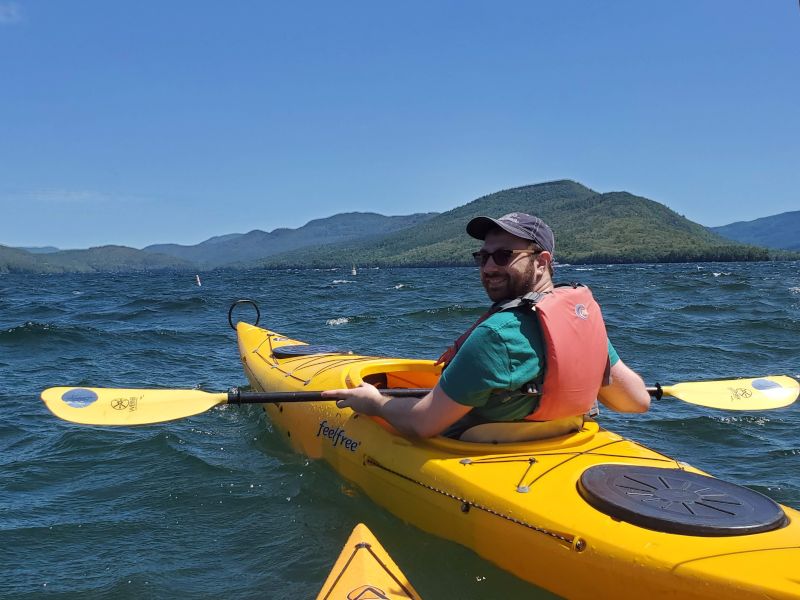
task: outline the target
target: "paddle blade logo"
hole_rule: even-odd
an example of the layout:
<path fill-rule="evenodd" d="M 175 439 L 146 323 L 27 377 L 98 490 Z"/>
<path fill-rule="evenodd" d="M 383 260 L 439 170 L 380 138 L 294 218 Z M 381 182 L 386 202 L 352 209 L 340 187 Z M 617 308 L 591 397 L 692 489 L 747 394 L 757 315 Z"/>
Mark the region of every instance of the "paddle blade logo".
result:
<path fill-rule="evenodd" d="M 746 388 L 729 388 L 731 393 L 731 400 L 733 401 L 745 399 L 752 397 L 752 391 Z"/>
<path fill-rule="evenodd" d="M 134 411 L 137 409 L 138 399 L 135 395 L 127 398 L 115 398 L 110 401 L 111 408 L 120 411 L 125 410 Z"/>
<path fill-rule="evenodd" d="M 366 585 L 355 589 L 348 593 L 347 600 L 390 600 L 389 596 L 379 588 L 370 585 Z"/>

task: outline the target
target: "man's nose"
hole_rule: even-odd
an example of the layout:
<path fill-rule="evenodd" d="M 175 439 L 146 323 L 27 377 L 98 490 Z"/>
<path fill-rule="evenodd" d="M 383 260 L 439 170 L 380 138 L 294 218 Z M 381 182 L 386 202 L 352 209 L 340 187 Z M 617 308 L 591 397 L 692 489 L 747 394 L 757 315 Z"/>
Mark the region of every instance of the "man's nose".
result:
<path fill-rule="evenodd" d="M 489 254 L 486 259 L 486 261 L 483 266 L 483 271 L 495 271 L 499 270 L 499 267 L 494 260 L 493 254 Z"/>

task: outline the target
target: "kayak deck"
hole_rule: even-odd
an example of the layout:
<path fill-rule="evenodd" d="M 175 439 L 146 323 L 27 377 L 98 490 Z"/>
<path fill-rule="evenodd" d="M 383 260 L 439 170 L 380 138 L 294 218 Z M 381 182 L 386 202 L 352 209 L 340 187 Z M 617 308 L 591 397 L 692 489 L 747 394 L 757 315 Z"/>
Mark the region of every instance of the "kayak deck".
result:
<path fill-rule="evenodd" d="M 800 598 L 800 585 L 795 566 L 800 560 L 800 528 L 797 510 L 780 506 L 786 518 L 773 530 L 745 535 L 680 535 L 639 526 L 598 510 L 577 491 L 582 474 L 596 465 L 623 465 L 664 468 L 666 474 L 703 472 L 606 430 L 590 420 L 577 432 L 546 440 L 500 444 L 466 442 L 439 437 L 426 440 L 409 440 L 383 422 L 339 408 L 332 402 L 265 405 L 268 416 L 296 450 L 312 458 L 321 458 L 393 514 L 435 535 L 458 542 L 523 579 L 566 597 Z M 259 391 L 319 390 L 355 386 L 364 381 L 387 387 L 434 387 L 440 370 L 430 361 L 359 356 L 341 353 L 303 355 L 301 348 L 285 355 L 277 349 L 302 343 L 242 322 L 238 328 L 240 352 L 247 379 Z"/>
<path fill-rule="evenodd" d="M 384 598 L 394 600 L 421 600 L 419 595 L 396 564 L 367 527 L 359 522 L 354 528 L 329 574 L 316 600 Z"/>

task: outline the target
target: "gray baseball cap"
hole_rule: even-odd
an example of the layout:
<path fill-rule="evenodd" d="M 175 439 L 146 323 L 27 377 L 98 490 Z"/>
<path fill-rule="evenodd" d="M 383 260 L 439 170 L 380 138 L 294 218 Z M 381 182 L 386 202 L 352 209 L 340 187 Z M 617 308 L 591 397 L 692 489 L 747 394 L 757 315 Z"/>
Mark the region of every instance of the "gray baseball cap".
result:
<path fill-rule="evenodd" d="M 485 216 L 476 217 L 469 221 L 466 228 L 468 234 L 477 239 L 484 240 L 488 232 L 494 228 L 500 228 L 518 237 L 532 241 L 543 249 L 553 254 L 555 244 L 554 235 L 550 227 L 540 218 L 525 213 L 513 212 L 496 219 Z"/>

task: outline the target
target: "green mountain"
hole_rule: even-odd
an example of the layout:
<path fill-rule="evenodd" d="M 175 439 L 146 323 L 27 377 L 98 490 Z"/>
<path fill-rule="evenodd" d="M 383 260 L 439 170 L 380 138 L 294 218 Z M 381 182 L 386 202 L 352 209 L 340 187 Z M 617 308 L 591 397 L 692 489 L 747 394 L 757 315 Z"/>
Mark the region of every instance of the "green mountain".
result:
<path fill-rule="evenodd" d="M 254 230 L 246 234 L 232 234 L 215 237 L 193 246 L 166 244 L 147 246 L 144 251 L 164 254 L 191 261 L 204 268 L 210 268 L 228 265 L 250 263 L 278 253 L 293 251 L 306 247 L 339 243 L 357 239 L 374 238 L 420 224 L 434 217 L 437 213 L 414 214 L 406 216 L 386 216 L 374 213 L 350 212 L 311 221 L 297 229 L 278 228 L 271 232 Z"/>
<path fill-rule="evenodd" d="M 34 272 L 57 272 L 42 267 L 39 257 L 27 251 L 16 248 L 0 245 L 0 273 L 19 272 L 19 273 Z"/>
<path fill-rule="evenodd" d="M 718 227 L 709 227 L 710 230 L 726 238 L 740 242 L 762 246 L 770 248 L 800 251 L 800 211 L 792 211 L 776 215 L 761 218 L 745 222 L 737 222 Z"/>
<path fill-rule="evenodd" d="M 480 198 L 442 214 L 431 213 L 392 217 L 371 213 L 345 213 L 312 221 L 297 229 L 277 229 L 271 232 L 255 230 L 245 234 L 231 234 L 215 237 L 195 246 L 163 245 L 149 246 L 143 250 L 114 246 L 36 254 L 0 245 L 0 272 L 90 272 L 212 268 L 220 266 L 262 268 L 360 266 L 427 266 L 471 264 L 471 254 L 480 244 L 466 235 L 464 228 L 469 219 L 479 215 L 499 216 L 514 210 L 539 215 L 552 226 L 556 235 L 556 259 L 562 263 L 610 263 L 768 260 L 771 253 L 767 249 L 733 242 L 681 216 L 660 203 L 624 192 L 598 193 L 574 181 L 562 180 L 504 190 Z M 784 252 L 780 257 L 796 258 L 797 254 Z"/>
<path fill-rule="evenodd" d="M 146 253 L 140 250 L 126 247 L 109 245 L 82 250 L 71 250 L 42 254 L 36 254 L 0 245 L 0 273 L 15 272 L 19 273 L 114 272 L 147 271 L 170 269 L 194 269 L 193 265 L 187 261 L 164 255 Z"/>
<path fill-rule="evenodd" d="M 404 266 L 463 265 L 472 264 L 470 255 L 480 244 L 465 234 L 464 227 L 470 218 L 480 215 L 498 216 L 513 211 L 526 212 L 540 216 L 554 229 L 556 236 L 556 260 L 562 263 L 602 263 L 767 260 L 769 255 L 766 249 L 734 243 L 679 215 L 662 204 L 624 192 L 598 193 L 574 181 L 563 180 L 505 190 L 485 196 L 398 233 L 386 235 L 376 240 L 365 240 L 307 248 L 300 251 L 275 255 L 253 264 L 260 267 L 341 266 L 354 262 L 364 266 Z"/>

